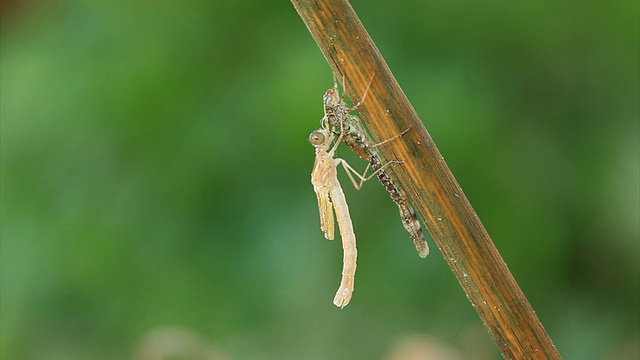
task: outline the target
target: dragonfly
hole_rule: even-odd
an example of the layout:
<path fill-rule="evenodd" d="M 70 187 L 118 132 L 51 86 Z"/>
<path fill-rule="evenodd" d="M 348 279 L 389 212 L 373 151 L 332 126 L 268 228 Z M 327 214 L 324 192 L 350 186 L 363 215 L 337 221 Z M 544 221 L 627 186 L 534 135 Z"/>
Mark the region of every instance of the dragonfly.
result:
<path fill-rule="evenodd" d="M 334 77 L 334 86 L 326 91 L 323 97 L 324 111 L 324 120 L 333 127 L 332 132 L 355 152 L 361 158 L 368 161 L 380 181 L 389 193 L 392 199 L 398 206 L 403 226 L 411 238 L 420 257 L 425 258 L 429 253 L 429 248 L 416 213 L 409 203 L 406 193 L 394 183 L 390 175 L 385 170 L 381 158 L 375 148 L 399 137 L 406 133 L 409 129 L 391 138 L 371 146 L 366 136 L 366 132 L 357 116 L 350 113 L 359 107 L 365 99 L 371 83 L 368 85 L 362 98 L 357 104 L 350 106 L 344 101 L 344 95 L 340 95 L 337 83 Z"/>
<path fill-rule="evenodd" d="M 333 302 L 336 306 L 343 308 L 350 302 L 354 289 L 357 260 L 357 251 L 355 234 L 344 192 L 337 177 L 337 168 L 341 165 L 345 170 L 356 189 L 360 189 L 363 183 L 376 175 L 376 171 L 366 178 L 366 173 L 370 166 L 361 174 L 351 167 L 344 159 L 334 158 L 336 150 L 344 135 L 340 134 L 334 143 L 335 135 L 329 128 L 328 123 L 323 121 L 323 128 L 313 131 L 308 139 L 315 148 L 315 161 L 311 177 L 312 184 L 317 197 L 322 230 L 326 239 L 333 240 L 335 231 L 335 220 L 338 224 L 344 253 L 342 275 L 340 285 L 335 295 Z M 382 166 L 378 171 L 382 171 L 386 166 Z"/>

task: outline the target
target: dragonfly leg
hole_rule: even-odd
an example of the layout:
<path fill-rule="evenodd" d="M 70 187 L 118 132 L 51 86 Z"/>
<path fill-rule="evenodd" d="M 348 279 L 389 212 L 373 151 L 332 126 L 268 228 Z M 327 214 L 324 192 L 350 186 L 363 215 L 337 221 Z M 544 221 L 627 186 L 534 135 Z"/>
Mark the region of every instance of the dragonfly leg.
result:
<path fill-rule="evenodd" d="M 404 163 L 400 160 L 393 160 L 388 162 L 368 176 L 366 174 L 371 166 L 371 163 L 369 163 L 362 174 L 361 174 L 347 163 L 344 159 L 339 158 L 334 159 L 341 164 L 345 170 L 355 188 L 359 190 L 365 182 L 369 180 L 383 171 L 388 166 L 393 163 Z M 354 175 L 360 180 L 359 182 L 355 179 L 353 175 Z"/>
<path fill-rule="evenodd" d="M 411 125 L 410 127 L 403 131 L 403 132 L 392 137 L 376 144 L 369 146 L 372 148 L 374 148 L 379 146 L 396 139 L 401 137 L 408 132 L 411 129 Z"/>

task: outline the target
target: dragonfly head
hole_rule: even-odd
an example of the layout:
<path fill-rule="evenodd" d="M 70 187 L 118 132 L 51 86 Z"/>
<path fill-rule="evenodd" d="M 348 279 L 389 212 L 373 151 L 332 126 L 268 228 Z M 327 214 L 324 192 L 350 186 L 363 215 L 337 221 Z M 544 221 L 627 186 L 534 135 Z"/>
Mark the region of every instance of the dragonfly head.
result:
<path fill-rule="evenodd" d="M 309 140 L 311 144 L 317 147 L 319 147 L 327 144 L 330 139 L 330 137 L 325 129 L 319 129 L 312 132 L 309 137 Z"/>

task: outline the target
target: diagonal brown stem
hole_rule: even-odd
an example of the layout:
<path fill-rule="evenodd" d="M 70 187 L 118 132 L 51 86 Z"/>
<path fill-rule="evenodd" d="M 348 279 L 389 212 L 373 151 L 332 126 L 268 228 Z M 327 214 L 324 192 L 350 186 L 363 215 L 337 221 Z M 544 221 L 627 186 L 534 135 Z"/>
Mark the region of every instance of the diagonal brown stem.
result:
<path fill-rule="evenodd" d="M 346 91 L 351 99 L 360 99 L 374 74 L 366 99 L 359 109 L 374 140 L 388 139 L 411 127 L 409 132 L 397 140 L 388 143 L 379 149 L 387 159 L 402 159 L 404 164 L 389 170 L 409 196 L 477 312 L 506 359 L 561 359 L 560 355 L 506 265 L 481 222 L 451 172 L 416 112 L 400 88 L 383 58 L 347 0 L 291 0 L 294 6 L 337 76 L 346 79 Z"/>

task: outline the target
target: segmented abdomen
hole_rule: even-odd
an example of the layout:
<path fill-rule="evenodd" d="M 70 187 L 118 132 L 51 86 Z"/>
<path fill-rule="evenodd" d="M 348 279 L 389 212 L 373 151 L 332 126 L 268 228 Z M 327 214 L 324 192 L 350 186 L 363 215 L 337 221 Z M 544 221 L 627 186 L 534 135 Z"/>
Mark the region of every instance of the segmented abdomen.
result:
<path fill-rule="evenodd" d="M 378 171 L 377 176 L 380 181 L 389 193 L 392 199 L 398 206 L 403 225 L 413 242 L 419 254 L 423 258 L 427 256 L 429 252 L 429 248 L 423 232 L 420 223 L 414 210 L 408 202 L 406 194 L 399 188 L 394 183 L 391 178 L 384 170 L 380 170 L 383 165 L 374 150 L 367 143 L 364 137 L 364 129 L 362 129 L 358 121 L 359 119 L 353 115 L 343 115 L 344 119 L 342 124 L 343 140 L 359 157 L 370 162 L 374 171 Z M 334 131 L 339 135 L 340 124 L 337 121 L 337 114 L 333 114 L 327 113 L 329 121 L 334 127 Z"/>
<path fill-rule="evenodd" d="M 429 248 L 423 232 L 420 223 L 414 210 L 408 202 L 406 194 L 393 183 L 389 175 L 385 171 L 381 171 L 376 175 L 389 193 L 391 197 L 398 207 L 403 225 L 413 242 L 420 257 L 425 258 L 429 253 Z M 376 154 L 371 154 L 370 161 L 374 170 L 380 169 L 382 165 Z"/>

